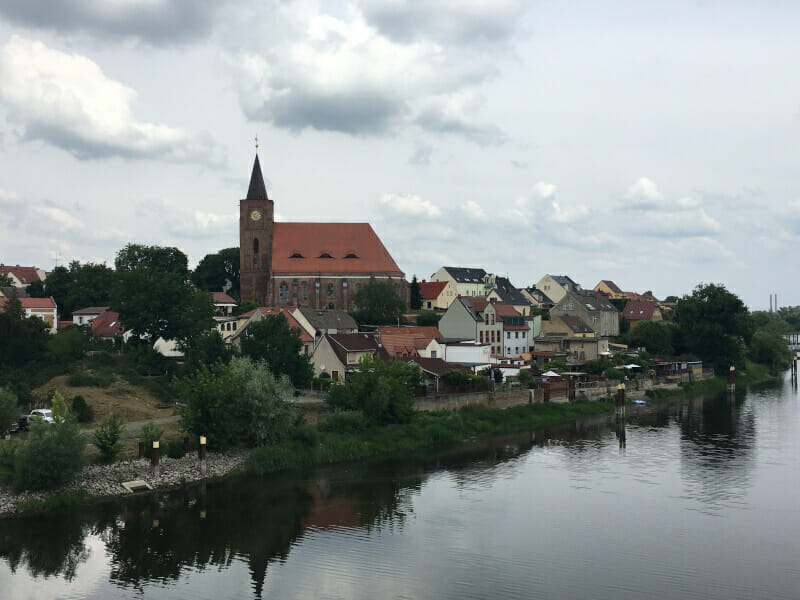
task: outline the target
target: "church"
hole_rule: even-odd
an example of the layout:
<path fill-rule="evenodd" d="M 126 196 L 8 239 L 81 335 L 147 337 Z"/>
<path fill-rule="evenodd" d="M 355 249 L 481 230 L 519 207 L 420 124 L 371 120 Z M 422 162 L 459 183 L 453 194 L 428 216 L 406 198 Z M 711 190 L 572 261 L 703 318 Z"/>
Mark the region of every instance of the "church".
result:
<path fill-rule="evenodd" d="M 372 279 L 388 281 L 408 306 L 410 289 L 404 275 L 370 225 L 363 223 L 274 222 L 274 201 L 268 198 L 259 161 L 256 154 L 246 198 L 240 201 L 240 279 L 241 301 L 253 301 L 266 306 L 295 306 L 319 309 L 330 308 L 354 310 L 353 298 L 359 287 Z"/>

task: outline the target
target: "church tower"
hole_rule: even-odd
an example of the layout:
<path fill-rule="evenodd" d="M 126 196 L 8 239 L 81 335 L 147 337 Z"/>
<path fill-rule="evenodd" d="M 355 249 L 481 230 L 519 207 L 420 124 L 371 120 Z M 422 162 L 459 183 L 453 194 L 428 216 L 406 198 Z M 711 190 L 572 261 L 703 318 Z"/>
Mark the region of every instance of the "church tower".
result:
<path fill-rule="evenodd" d="M 271 278 L 274 216 L 274 202 L 268 198 L 258 157 L 256 154 L 246 198 L 240 201 L 240 281 L 241 301 L 255 301 L 261 305 L 265 305 L 268 294 L 268 286 Z"/>

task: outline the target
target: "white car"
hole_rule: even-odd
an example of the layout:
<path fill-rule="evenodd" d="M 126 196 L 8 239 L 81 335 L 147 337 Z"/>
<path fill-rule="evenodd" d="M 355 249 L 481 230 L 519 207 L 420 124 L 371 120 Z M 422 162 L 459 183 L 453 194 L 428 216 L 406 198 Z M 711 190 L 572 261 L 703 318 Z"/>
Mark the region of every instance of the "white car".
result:
<path fill-rule="evenodd" d="M 54 423 L 51 409 L 34 409 L 27 415 L 20 417 L 18 425 L 20 430 L 27 430 L 33 418 L 39 418 L 46 423 Z"/>

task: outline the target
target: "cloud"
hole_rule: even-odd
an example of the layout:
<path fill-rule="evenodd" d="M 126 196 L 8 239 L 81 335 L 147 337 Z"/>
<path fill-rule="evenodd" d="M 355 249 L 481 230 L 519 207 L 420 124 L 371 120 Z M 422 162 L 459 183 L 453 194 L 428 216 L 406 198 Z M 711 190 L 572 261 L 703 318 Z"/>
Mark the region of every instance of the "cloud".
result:
<path fill-rule="evenodd" d="M 397 215 L 409 216 L 438 217 L 441 213 L 439 208 L 428 200 L 415 195 L 384 194 L 380 200 L 381 205 Z"/>
<path fill-rule="evenodd" d="M 47 47 L 41 42 L 14 36 L 0 50 L 0 104 L 10 122 L 22 127 L 24 139 L 38 139 L 63 149 L 82 160 L 105 158 L 112 156 L 160 159 L 178 162 L 202 162 L 206 164 L 217 164 L 221 162 L 211 141 L 162 124 L 137 121 L 133 114 L 132 104 L 137 92 L 107 77 L 96 63 L 81 55 L 64 53 Z"/>
<path fill-rule="evenodd" d="M 360 3 L 366 20 L 377 27 L 383 34 L 394 40 L 405 43 L 420 39 L 435 39 L 441 43 L 473 45 L 482 43 L 495 44 L 506 42 L 512 37 L 526 8 L 526 3 L 516 0 L 465 0 L 455 3 L 433 3 L 423 0 L 367 0 Z"/>
<path fill-rule="evenodd" d="M 467 217 L 473 220 L 482 220 L 486 219 L 486 213 L 480 205 L 474 201 L 469 200 L 461 205 L 461 210 L 465 213 Z"/>
<path fill-rule="evenodd" d="M 541 181 L 534 184 L 533 189 L 533 193 L 537 198 L 547 199 L 551 197 L 555 194 L 557 187 L 553 184 L 542 182 Z"/>
<path fill-rule="evenodd" d="M 659 202 L 663 197 L 655 183 L 646 177 L 641 177 L 633 184 L 628 189 L 624 199 L 628 200 L 626 206 L 631 209 L 641 209 L 652 208 L 658 206 Z"/>
<path fill-rule="evenodd" d="M 482 146 L 503 143 L 507 138 L 495 124 L 481 122 L 480 116 L 484 103 L 479 87 L 498 75 L 493 49 L 477 53 L 474 49 L 447 46 L 426 35 L 400 40 L 387 35 L 361 12 L 357 5 L 348 5 L 344 15 L 333 16 L 320 12 L 318 7 L 300 2 L 285 5 L 276 9 L 269 33 L 269 44 L 257 49 L 249 47 L 237 51 L 231 56 L 241 108 L 249 119 L 272 123 L 277 127 L 299 132 L 308 129 L 337 132 L 357 136 L 386 136 L 413 125 L 429 133 L 459 135 Z"/>
<path fill-rule="evenodd" d="M 427 166 L 430 164 L 433 147 L 432 145 L 423 143 L 416 145 L 413 154 L 409 157 L 408 162 L 409 164 L 417 166 Z"/>
<path fill-rule="evenodd" d="M 215 22 L 218 10 L 225 0 L 55 0 L 47 2 L 36 2 L 29 0 L 4 0 L 0 5 L 0 14 L 12 21 L 29 27 L 50 29 L 62 32 L 82 32 L 112 40 L 123 38 L 138 38 L 156 45 L 170 45 L 204 37 L 208 34 Z"/>

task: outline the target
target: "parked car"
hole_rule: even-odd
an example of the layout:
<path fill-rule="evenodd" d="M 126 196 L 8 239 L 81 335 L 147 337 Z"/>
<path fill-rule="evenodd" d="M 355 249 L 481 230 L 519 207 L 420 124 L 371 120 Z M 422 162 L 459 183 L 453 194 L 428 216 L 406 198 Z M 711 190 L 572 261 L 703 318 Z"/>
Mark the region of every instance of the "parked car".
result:
<path fill-rule="evenodd" d="M 44 423 L 53 423 L 52 411 L 49 409 L 34 409 L 29 414 L 21 416 L 18 421 L 18 430 L 28 430 L 31 423 L 32 419 L 40 418 Z"/>

